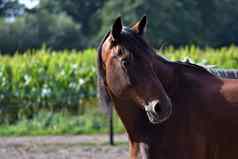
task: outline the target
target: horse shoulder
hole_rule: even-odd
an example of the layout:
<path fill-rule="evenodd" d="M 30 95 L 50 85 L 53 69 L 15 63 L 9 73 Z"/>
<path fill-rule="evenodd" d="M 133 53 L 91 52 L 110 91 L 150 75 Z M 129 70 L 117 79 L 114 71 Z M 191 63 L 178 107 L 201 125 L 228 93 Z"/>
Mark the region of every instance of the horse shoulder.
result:
<path fill-rule="evenodd" d="M 236 106 L 238 109 L 238 80 L 230 79 L 224 79 L 223 82 L 223 84 L 221 88 L 221 92 L 224 96 L 225 99 L 234 106 Z"/>
<path fill-rule="evenodd" d="M 206 87 L 208 87 L 207 89 L 203 89 L 203 93 L 204 107 L 210 115 L 209 115 L 211 119 L 213 119 L 215 125 L 220 125 L 218 126 L 220 129 L 224 129 L 223 124 L 220 123 L 226 123 L 226 129 L 232 130 L 237 132 L 238 134 L 238 80 L 219 79 L 220 82 L 217 82 L 217 84 L 211 84 Z M 235 130 L 234 128 L 234 124 L 236 128 Z"/>

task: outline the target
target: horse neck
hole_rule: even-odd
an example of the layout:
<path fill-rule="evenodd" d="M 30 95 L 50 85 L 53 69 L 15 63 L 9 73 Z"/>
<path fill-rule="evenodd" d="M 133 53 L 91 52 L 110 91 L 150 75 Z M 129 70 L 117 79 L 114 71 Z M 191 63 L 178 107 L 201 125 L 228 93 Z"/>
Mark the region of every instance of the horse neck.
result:
<path fill-rule="evenodd" d="M 161 82 L 167 93 L 169 94 L 173 93 L 170 91 L 173 91 L 172 88 L 175 88 L 176 81 L 175 68 L 173 66 L 172 62 L 169 61 L 160 56 L 156 55 L 155 62 L 154 67 L 155 65 L 155 69 L 157 76 Z"/>

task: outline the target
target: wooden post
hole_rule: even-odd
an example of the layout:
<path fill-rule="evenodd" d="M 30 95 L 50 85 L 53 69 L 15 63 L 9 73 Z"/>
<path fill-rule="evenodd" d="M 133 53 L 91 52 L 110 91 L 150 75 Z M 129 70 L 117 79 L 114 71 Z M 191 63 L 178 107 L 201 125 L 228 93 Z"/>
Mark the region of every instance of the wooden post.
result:
<path fill-rule="evenodd" d="M 109 141 L 110 145 L 114 145 L 114 132 L 113 129 L 114 131 L 113 126 L 113 109 L 114 108 L 110 107 L 109 114 Z"/>

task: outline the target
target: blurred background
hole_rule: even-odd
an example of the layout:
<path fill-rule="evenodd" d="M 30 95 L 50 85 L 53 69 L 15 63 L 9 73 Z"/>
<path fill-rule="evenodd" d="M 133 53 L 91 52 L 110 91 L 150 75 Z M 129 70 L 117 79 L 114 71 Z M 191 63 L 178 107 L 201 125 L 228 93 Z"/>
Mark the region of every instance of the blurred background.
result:
<path fill-rule="evenodd" d="M 148 38 L 154 47 L 159 47 L 163 41 L 176 47 L 192 44 L 203 47 L 207 46 L 214 47 L 226 46 L 232 44 L 238 44 L 238 9 L 238 1 L 234 0 L 166 0 L 129 0 L 125 1 L 103 0 L 89 0 L 85 1 L 81 0 L 0 0 L 0 42 L 0 51 L 3 53 L 13 53 L 17 51 L 22 52 L 32 48 L 41 48 L 43 44 L 55 50 L 72 49 L 82 50 L 91 47 L 95 47 L 104 34 L 109 30 L 113 21 L 117 16 L 122 15 L 125 25 L 131 25 L 144 15 L 148 15 Z"/>
<path fill-rule="evenodd" d="M 125 25 L 132 25 L 144 15 L 148 16 L 148 25 L 146 37 L 153 47 L 159 50 L 161 45 L 165 46 L 161 53 L 172 60 L 183 60 L 189 58 L 196 63 L 206 65 L 214 65 L 218 68 L 238 69 L 238 0 L 130 0 L 124 1 L 116 0 L 0 0 L 0 117 L 0 136 L 31 136 L 54 135 L 81 135 L 104 134 L 109 131 L 108 117 L 101 110 L 97 103 L 96 92 L 96 48 L 105 33 L 110 30 L 114 19 L 121 15 Z M 115 133 L 124 133 L 125 131 L 116 114 L 113 120 Z M 123 149 L 127 153 L 127 148 Z"/>

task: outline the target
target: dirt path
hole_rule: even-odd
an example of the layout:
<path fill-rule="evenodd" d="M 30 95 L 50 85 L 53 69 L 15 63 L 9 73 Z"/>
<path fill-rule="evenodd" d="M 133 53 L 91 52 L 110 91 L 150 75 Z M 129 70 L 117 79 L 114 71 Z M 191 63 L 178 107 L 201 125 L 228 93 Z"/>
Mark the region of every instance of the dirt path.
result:
<path fill-rule="evenodd" d="M 79 136 L 58 136 L 36 137 L 4 137 L 0 138 L 0 159 L 121 159 L 128 158 L 128 154 L 127 137 L 126 135 L 116 135 L 115 138 L 116 146 L 108 146 L 108 135 L 95 135 L 91 136 L 81 135 Z"/>

